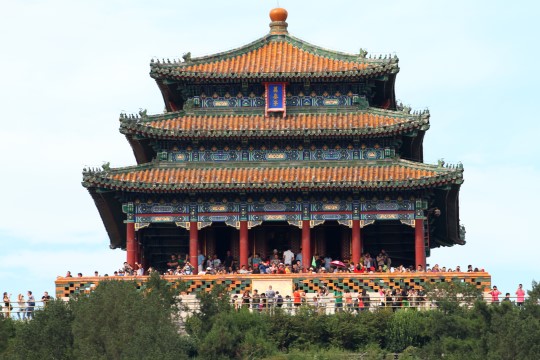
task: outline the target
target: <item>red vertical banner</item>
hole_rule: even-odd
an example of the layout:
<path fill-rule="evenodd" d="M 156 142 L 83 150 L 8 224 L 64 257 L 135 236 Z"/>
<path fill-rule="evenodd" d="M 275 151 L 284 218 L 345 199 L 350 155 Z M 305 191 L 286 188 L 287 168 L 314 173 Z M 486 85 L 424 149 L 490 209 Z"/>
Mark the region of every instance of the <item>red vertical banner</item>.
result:
<path fill-rule="evenodd" d="M 278 83 L 265 83 L 265 116 L 267 117 L 269 112 L 283 112 L 283 117 L 286 117 L 286 82 L 280 82 Z"/>

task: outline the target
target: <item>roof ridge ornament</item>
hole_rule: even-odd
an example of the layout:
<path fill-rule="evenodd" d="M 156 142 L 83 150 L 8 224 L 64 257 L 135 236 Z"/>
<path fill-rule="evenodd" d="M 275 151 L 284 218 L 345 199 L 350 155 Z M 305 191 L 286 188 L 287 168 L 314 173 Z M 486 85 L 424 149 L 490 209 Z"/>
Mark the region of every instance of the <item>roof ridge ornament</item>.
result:
<path fill-rule="evenodd" d="M 274 8 L 269 13 L 271 21 L 270 25 L 270 34 L 276 35 L 285 34 L 289 34 L 287 29 L 288 25 L 286 21 L 288 14 L 287 10 L 283 8 Z"/>
<path fill-rule="evenodd" d="M 359 57 L 363 59 L 367 58 L 368 52 L 366 49 L 362 48 L 360 48 L 359 53 Z"/>
<path fill-rule="evenodd" d="M 184 63 L 190 63 L 191 61 L 191 52 L 186 52 L 188 53 L 183 54 L 182 59 L 183 57 Z"/>

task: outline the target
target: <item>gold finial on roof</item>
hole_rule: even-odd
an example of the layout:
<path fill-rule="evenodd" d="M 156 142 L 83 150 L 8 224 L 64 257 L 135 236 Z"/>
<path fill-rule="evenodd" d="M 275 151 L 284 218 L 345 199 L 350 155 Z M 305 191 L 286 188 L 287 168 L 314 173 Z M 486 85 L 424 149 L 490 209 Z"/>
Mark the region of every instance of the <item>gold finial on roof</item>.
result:
<path fill-rule="evenodd" d="M 287 10 L 283 8 L 275 8 L 270 11 L 270 17 L 271 21 L 270 26 L 270 34 L 288 34 L 287 28 L 288 24 L 287 25 L 286 21 L 288 14 Z"/>

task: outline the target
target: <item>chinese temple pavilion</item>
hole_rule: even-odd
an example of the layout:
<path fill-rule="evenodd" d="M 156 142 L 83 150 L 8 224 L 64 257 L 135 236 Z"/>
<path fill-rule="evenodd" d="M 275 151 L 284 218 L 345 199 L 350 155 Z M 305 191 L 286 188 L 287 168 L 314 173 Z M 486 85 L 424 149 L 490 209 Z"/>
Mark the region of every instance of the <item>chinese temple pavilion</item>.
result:
<path fill-rule="evenodd" d="M 84 169 L 82 183 L 94 200 L 110 239 L 111 247 L 127 249 L 127 262 L 163 268 L 170 254 L 188 254 L 192 264 L 196 264 L 198 252 L 223 258 L 229 249 L 240 265 L 247 264 L 250 252 L 268 256 L 274 248 L 301 253 L 305 268 L 316 254 L 358 262 L 363 252 L 375 255 L 384 248 L 395 265 L 425 265 L 431 248 L 464 243 L 459 217 L 459 190 L 463 180 L 463 166 L 423 164 L 423 138 L 429 127 L 429 111 L 414 112 L 396 103 L 395 80 L 399 69 L 397 56 L 369 56 L 365 49 L 354 55 L 328 50 L 305 42 L 287 33 L 287 11 L 278 8 L 271 11 L 270 31 L 267 35 L 240 48 L 204 57 L 193 57 L 187 52 L 180 61 L 151 61 L 150 74 L 160 89 L 167 110 L 162 114 L 120 115 L 120 129 L 133 149 L 137 165 L 121 168 Z"/>

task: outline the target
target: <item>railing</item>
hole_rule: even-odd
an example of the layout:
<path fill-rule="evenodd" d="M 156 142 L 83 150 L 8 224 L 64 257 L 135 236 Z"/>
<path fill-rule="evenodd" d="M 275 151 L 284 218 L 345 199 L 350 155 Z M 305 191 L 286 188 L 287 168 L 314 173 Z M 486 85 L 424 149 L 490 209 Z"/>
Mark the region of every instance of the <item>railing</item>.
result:
<path fill-rule="evenodd" d="M 386 309 L 390 309 L 393 311 L 413 310 L 424 311 L 434 310 L 438 308 L 437 301 L 424 297 L 410 297 L 400 300 L 396 298 L 391 301 L 377 294 L 370 294 L 370 300 L 362 305 L 355 301 L 351 303 L 341 302 L 336 303 L 336 298 L 332 295 L 317 299 L 317 302 L 312 297 L 295 304 L 294 301 L 284 302 L 280 304 L 275 300 L 269 303 L 265 303 L 261 300 L 254 302 L 252 298 L 245 304 L 241 298 L 231 298 L 230 306 L 237 311 L 248 311 L 252 313 L 273 313 L 277 311 L 281 311 L 286 314 L 295 315 L 307 310 L 315 312 L 321 315 L 330 315 L 343 312 L 354 314 L 358 314 L 362 312 L 369 311 L 374 312 Z M 180 314 L 181 321 L 190 315 L 200 310 L 199 301 L 192 295 L 182 295 L 179 302 L 181 311 Z M 468 299 L 470 301 L 465 301 L 461 299 L 452 299 L 460 304 L 460 306 L 470 307 L 474 301 L 482 299 L 493 306 L 497 306 L 500 303 L 491 303 L 491 300 L 483 296 L 482 298 Z M 511 297 L 510 302 L 517 307 L 516 297 Z"/>
<path fill-rule="evenodd" d="M 5 306 L 3 302 L 1 303 L 0 308 L 0 316 L 7 318 L 12 318 L 18 320 L 23 320 L 33 318 L 34 312 L 43 309 L 44 306 L 46 306 L 46 302 L 42 301 L 36 301 L 34 307 L 30 306 L 26 303 L 22 306 L 15 302 L 11 302 L 9 308 Z"/>
<path fill-rule="evenodd" d="M 401 310 L 414 309 L 420 311 L 438 309 L 436 301 L 420 297 L 389 301 L 384 297 L 377 293 L 368 294 L 370 300 L 362 305 L 357 301 L 336 303 L 336 296 L 326 296 L 315 301 L 312 297 L 308 297 L 299 303 L 294 303 L 294 300 L 279 303 L 275 300 L 271 302 L 254 302 L 251 298 L 248 303 L 243 302 L 241 298 L 235 299 L 232 294 L 230 304 L 233 309 L 239 311 L 244 309 L 254 313 L 272 313 L 280 310 L 286 314 L 294 315 L 299 313 L 308 309 L 322 315 L 329 315 L 344 312 L 355 314 L 365 311 L 370 311 L 372 312 L 384 309 Z M 11 303 L 12 308 L 8 309 L 2 304 L 0 316 L 7 317 L 17 320 L 24 320 L 33 318 L 34 312 L 42 310 L 46 306 L 46 302 L 41 301 L 37 301 L 35 306 L 31 309 L 28 305 L 21 306 L 17 303 Z M 179 295 L 180 317 L 184 318 L 189 315 L 200 311 L 199 300 L 193 295 Z M 483 294 L 483 300 L 495 306 L 503 302 L 507 301 L 514 305 L 518 306 L 517 297 L 509 297 L 508 300 L 504 299 L 500 299 L 498 303 L 493 303 L 489 295 Z M 457 300 L 462 305 L 466 305 L 466 302 Z"/>
<path fill-rule="evenodd" d="M 283 296 L 292 294 L 292 290 L 296 287 L 305 292 L 317 292 L 323 286 L 327 286 L 332 291 L 338 288 L 344 290 L 348 289 L 352 292 L 360 292 L 364 290 L 369 292 L 390 289 L 398 289 L 409 288 L 420 290 L 428 283 L 459 281 L 471 284 L 480 290 L 491 289 L 491 277 L 487 272 L 466 273 L 448 272 L 442 273 L 412 272 L 410 273 L 372 273 L 366 274 L 346 273 L 312 274 L 305 273 L 299 274 L 267 274 L 263 275 L 245 274 L 203 275 L 163 276 L 164 279 L 172 283 L 180 281 L 185 283 L 187 287 L 186 293 L 191 294 L 207 290 L 216 285 L 225 285 L 231 293 L 241 294 L 246 290 L 261 289 L 259 283 L 264 282 L 273 285 L 267 282 L 289 282 L 287 292 L 282 292 Z M 148 276 L 111 276 L 109 277 L 86 277 L 68 278 L 60 277 L 56 279 L 56 297 L 68 297 L 75 294 L 91 292 L 103 280 L 114 280 L 135 281 L 140 286 L 147 281 Z"/>

